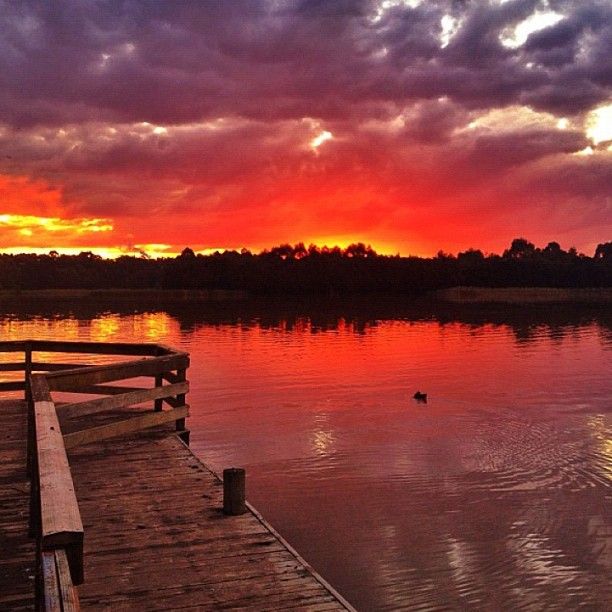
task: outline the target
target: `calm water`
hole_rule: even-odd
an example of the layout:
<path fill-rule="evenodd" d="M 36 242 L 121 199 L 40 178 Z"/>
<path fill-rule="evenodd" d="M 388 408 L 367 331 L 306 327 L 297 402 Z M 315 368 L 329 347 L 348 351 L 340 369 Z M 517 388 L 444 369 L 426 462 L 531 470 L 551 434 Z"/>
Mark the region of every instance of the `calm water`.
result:
<path fill-rule="evenodd" d="M 560 312 L 558 307 L 538 310 L 443 312 L 387 308 L 277 309 L 264 306 L 199 310 L 155 309 L 145 312 L 95 311 L 1 315 L 1 338 L 30 337 L 109 341 L 161 341 L 190 351 L 192 448 L 215 469 L 236 465 L 247 467 L 249 498 L 271 523 L 348 599 L 362 610 L 400 609 L 611 609 L 612 515 L 612 320 L 609 313 Z M 411 399 L 417 388 L 430 394 L 426 406 Z"/>

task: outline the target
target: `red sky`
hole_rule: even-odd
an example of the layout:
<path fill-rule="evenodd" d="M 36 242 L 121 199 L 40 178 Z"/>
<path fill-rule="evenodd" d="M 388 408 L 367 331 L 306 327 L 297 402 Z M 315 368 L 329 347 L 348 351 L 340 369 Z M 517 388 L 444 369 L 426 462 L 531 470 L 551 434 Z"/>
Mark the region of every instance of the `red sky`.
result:
<path fill-rule="evenodd" d="M 515 237 L 524 236 L 541 246 L 554 239 L 592 255 L 597 243 L 612 240 L 612 7 L 608 0 L 490 0 L 460 2 L 449 0 L 250 0 L 226 2 L 81 2 L 66 0 L 50 4 L 31 1 L 0 3 L 0 251 L 77 249 L 110 254 L 146 252 L 172 254 L 189 245 L 196 250 L 245 247 L 258 250 L 284 242 L 341 244 L 362 241 L 385 253 L 432 255 L 440 249 L 455 252 L 472 247 L 500 253 Z"/>

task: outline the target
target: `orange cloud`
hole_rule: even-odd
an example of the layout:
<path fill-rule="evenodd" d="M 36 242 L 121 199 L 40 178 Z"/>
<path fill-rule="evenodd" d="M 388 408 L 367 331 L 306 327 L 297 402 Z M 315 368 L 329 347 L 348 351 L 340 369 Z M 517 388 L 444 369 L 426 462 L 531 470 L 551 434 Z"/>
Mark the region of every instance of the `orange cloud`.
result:
<path fill-rule="evenodd" d="M 62 199 L 62 190 L 52 186 L 41 180 L 32 179 L 25 176 L 13 176 L 0 174 L 0 213 L 8 213 L 32 215 L 34 212 L 42 216 L 60 216 L 63 210 Z"/>
<path fill-rule="evenodd" d="M 46 252 L 52 249 L 78 247 L 84 242 L 89 242 L 93 236 L 113 233 L 114 225 L 112 219 L 91 217 L 72 217 L 66 210 L 63 191 L 60 187 L 53 186 L 42 180 L 31 179 L 23 176 L 0 175 L 0 252 L 28 252 L 37 251 Z M 94 239 L 94 244 L 100 240 Z"/>

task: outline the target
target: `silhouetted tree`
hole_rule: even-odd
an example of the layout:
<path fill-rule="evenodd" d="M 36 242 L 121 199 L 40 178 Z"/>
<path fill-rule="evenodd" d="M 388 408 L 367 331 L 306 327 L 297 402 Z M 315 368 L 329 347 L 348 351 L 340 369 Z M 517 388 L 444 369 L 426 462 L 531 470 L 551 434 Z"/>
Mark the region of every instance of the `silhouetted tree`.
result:
<path fill-rule="evenodd" d="M 197 257 L 196 256 L 194 252 L 190 247 L 187 247 L 183 249 L 178 257 L 182 259 L 194 259 Z"/>
<path fill-rule="evenodd" d="M 344 251 L 344 255 L 350 258 L 357 257 L 376 257 L 376 252 L 372 249 L 370 245 L 367 246 L 363 243 L 359 242 L 350 244 Z"/>
<path fill-rule="evenodd" d="M 469 249 L 466 251 L 458 253 L 457 258 L 460 262 L 475 263 L 481 263 L 484 259 L 484 255 L 481 250 L 475 249 Z"/>
<path fill-rule="evenodd" d="M 605 243 L 601 243 L 597 245 L 594 255 L 594 259 L 612 259 L 612 242 L 607 242 Z"/>
<path fill-rule="evenodd" d="M 542 253 L 549 257 L 557 259 L 566 253 L 561 249 L 561 248 L 558 242 L 552 241 L 547 244 L 542 251 Z"/>
<path fill-rule="evenodd" d="M 532 256 L 536 253 L 536 248 L 534 244 L 524 238 L 517 238 L 512 241 L 510 248 L 504 251 L 503 257 L 515 259 L 520 259 Z"/>
<path fill-rule="evenodd" d="M 178 257 L 156 260 L 124 255 L 116 259 L 103 259 L 88 251 L 75 256 L 50 253 L 46 255 L 23 254 L 17 255 L 0 254 L 0 289 L 88 288 L 239 289 L 255 294 L 301 294 L 332 295 L 366 293 L 414 293 L 458 285 L 499 287 L 504 286 L 612 286 L 612 242 L 600 243 L 593 258 L 577 254 L 575 248 L 564 252 L 557 242 L 551 242 L 541 250 L 525 239 L 515 239 L 503 257 L 472 249 L 459 253 L 457 257 L 441 251 L 433 258 L 383 256 L 359 242 L 345 248 L 297 244 L 293 246 L 286 244 L 254 255 L 249 250 L 217 252 L 209 256 L 197 255 L 187 246 Z"/>

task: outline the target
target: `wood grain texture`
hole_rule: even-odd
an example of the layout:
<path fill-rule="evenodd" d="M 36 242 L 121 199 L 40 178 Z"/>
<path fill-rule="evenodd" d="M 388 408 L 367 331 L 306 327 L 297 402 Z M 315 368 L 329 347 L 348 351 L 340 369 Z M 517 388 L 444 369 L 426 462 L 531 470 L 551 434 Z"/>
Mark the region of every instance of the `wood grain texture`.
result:
<path fill-rule="evenodd" d="M 77 591 L 72 581 L 69 564 L 68 557 L 64 549 L 58 549 L 54 551 L 54 556 L 57 574 L 58 583 L 62 605 L 62 612 L 79 612 L 80 606 Z"/>
<path fill-rule="evenodd" d="M 26 402 L 18 400 L 1 400 L 0 405 L 0 430 L 4 433 L 0 438 L 0 610 L 34 610 L 35 541 L 28 537 L 29 497 L 30 486 L 26 474 Z"/>
<path fill-rule="evenodd" d="M 42 551 L 40 563 L 41 563 L 42 583 L 41 599 L 42 609 L 45 612 L 62 612 L 61 597 L 58 581 L 57 570 L 53 551 Z"/>
<path fill-rule="evenodd" d="M 85 583 L 78 588 L 82 609 L 161 610 L 184 608 L 203 610 L 215 610 L 229 608 L 258 609 L 344 610 L 348 608 L 250 512 L 230 518 L 223 514 L 223 484 L 169 430 L 164 427 L 72 449 L 69 454 L 86 532 L 85 547 Z"/>
<path fill-rule="evenodd" d="M 185 405 L 171 410 L 159 412 L 150 412 L 95 427 L 86 428 L 64 436 L 64 444 L 66 449 L 70 449 L 84 444 L 88 444 L 157 426 L 161 424 L 186 418 L 189 413 L 189 406 Z"/>
<path fill-rule="evenodd" d="M 38 461 L 40 496 L 41 526 L 43 545 L 47 548 L 71 543 L 75 533 L 83 532 L 75 493 L 62 435 L 52 402 L 35 402 L 34 407 L 36 426 L 36 441 Z"/>
<path fill-rule="evenodd" d="M 141 376 L 154 376 L 174 369 L 187 368 L 189 364 L 189 357 L 185 354 L 176 354 L 174 355 L 158 357 L 154 359 L 145 359 L 133 360 L 119 364 L 90 367 L 85 369 L 66 370 L 47 374 L 46 377 L 51 390 L 71 390 L 76 389 L 80 386 L 92 385 Z"/>
<path fill-rule="evenodd" d="M 348 610 L 353 608 L 310 568 L 249 504 L 241 516 L 224 516 L 222 483 L 173 432 L 173 420 L 177 429 L 184 429 L 190 406 L 185 404 L 189 355 L 162 346 L 27 341 L 21 344 L 5 343 L 5 350 L 76 352 L 88 351 L 103 354 L 148 355 L 152 357 L 101 366 L 78 367 L 27 376 L 33 409 L 29 412 L 34 423 L 37 473 L 35 495 L 40 494 L 41 562 L 48 584 L 46 604 L 50 609 L 165 610 L 171 609 Z M 8 495 L 0 491 L 0 502 L 9 501 L 8 510 L 0 503 L 0 526 L 17 535 L 22 550 L 16 550 L 12 542 L 0 547 L 0 609 L 32 609 L 35 547 L 26 545 L 27 519 L 14 517 L 13 507 L 27 508 L 29 489 L 27 485 Z M 25 476 L 25 402 L 13 402 L 6 414 L 14 418 L 18 412 L 22 421 L 20 436 L 12 445 L 0 440 L 0 482 L 22 483 Z M 51 390 L 84 391 L 108 396 L 62 406 L 59 411 L 75 417 L 62 423 L 69 426 L 66 435 L 62 435 Z M 155 376 L 156 388 L 148 389 L 103 384 L 140 376 Z M 166 399 L 175 407 L 169 410 L 145 410 L 139 404 L 153 400 L 158 409 Z M 26 581 L 15 579 L 25 560 L 29 560 L 32 573 Z M 16 566 L 7 579 L 5 566 Z M 164 379 L 171 384 L 159 388 Z"/>
<path fill-rule="evenodd" d="M 82 559 L 83 541 L 83 527 L 63 438 L 54 404 L 51 399 L 44 375 L 32 375 L 30 378 L 34 420 L 37 475 L 37 496 L 36 504 L 38 512 L 40 545 L 43 550 L 50 550 L 65 546 L 67 551 L 74 583 L 79 584 L 83 579 Z"/>
<path fill-rule="evenodd" d="M 187 382 L 157 387 L 153 388 L 132 390 L 122 394 L 115 394 L 110 397 L 106 397 L 82 402 L 66 404 L 57 407 L 57 411 L 60 417 L 67 418 L 86 415 L 108 410 L 135 405 L 148 401 L 177 395 L 187 393 L 189 387 Z"/>

